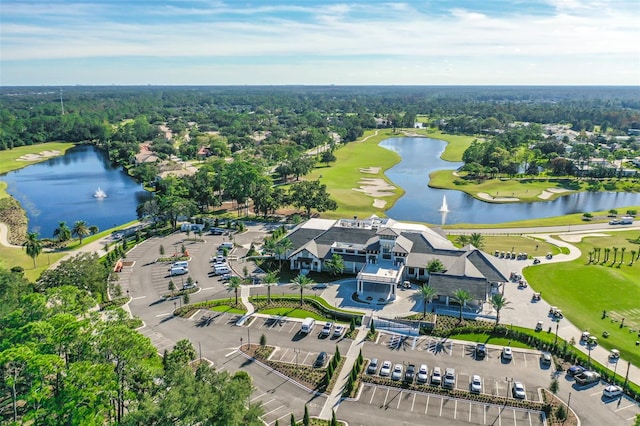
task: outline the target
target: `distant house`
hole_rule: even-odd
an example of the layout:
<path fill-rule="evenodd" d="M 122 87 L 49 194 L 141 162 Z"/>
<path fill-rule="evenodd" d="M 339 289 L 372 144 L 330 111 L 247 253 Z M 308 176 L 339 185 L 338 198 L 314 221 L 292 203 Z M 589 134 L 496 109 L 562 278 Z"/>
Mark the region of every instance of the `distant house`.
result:
<path fill-rule="evenodd" d="M 399 222 L 389 218 L 379 218 L 374 215 L 365 219 L 342 219 L 338 220 L 312 219 L 298 226 L 287 235 L 293 246 L 283 257 L 287 259 L 292 270 L 309 271 L 326 271 L 326 262 L 336 255 L 343 257 L 345 271 L 356 274 L 358 298 L 376 303 L 386 303 L 394 301 L 397 297 L 396 290 L 404 280 L 427 282 L 436 290 L 439 300 L 447 304 L 458 289 L 465 289 L 473 298 L 472 304 L 480 306 L 508 280 L 506 263 L 471 246 L 459 250 L 441 233 L 422 225 Z M 444 271 L 430 274 L 426 266 L 437 258 L 444 267 Z"/>

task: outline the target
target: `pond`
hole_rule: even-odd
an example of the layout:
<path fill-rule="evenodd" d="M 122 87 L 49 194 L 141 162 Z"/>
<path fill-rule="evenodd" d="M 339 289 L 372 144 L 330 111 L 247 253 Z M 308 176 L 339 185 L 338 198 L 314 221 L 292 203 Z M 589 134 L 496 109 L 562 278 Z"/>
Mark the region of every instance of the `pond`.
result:
<path fill-rule="evenodd" d="M 136 208 L 139 203 L 149 199 L 151 195 L 119 167 L 111 164 L 106 154 L 91 145 L 79 145 L 71 149 L 63 156 L 53 158 L 3 175 L 0 179 L 8 183 L 7 192 L 19 201 L 27 213 L 30 231 L 39 233 L 40 238 L 52 237 L 59 221 L 65 221 L 71 229 L 75 221 L 82 220 L 89 226 L 96 225 L 101 231 L 136 219 Z M 95 197 L 99 188 L 107 195 L 103 198 Z"/>
<path fill-rule="evenodd" d="M 449 212 L 446 216 L 446 224 L 467 223 L 484 223 L 489 224 L 541 218 L 570 214 L 611 209 L 617 207 L 640 205 L 640 193 L 604 192 L 591 193 L 587 192 L 575 193 L 557 198 L 557 200 L 526 203 L 513 203 L 497 204 L 480 201 L 461 191 L 437 189 L 428 187 L 429 175 L 433 171 L 445 169 L 456 169 L 464 163 L 443 161 L 440 157 L 446 146 L 446 142 L 429 138 L 412 138 L 408 137 L 386 139 L 379 145 L 401 155 L 402 161 L 385 172 L 394 184 L 403 188 L 407 192 L 385 214 L 397 220 L 423 222 L 442 225 L 443 215 L 440 211 L 445 194 Z"/>

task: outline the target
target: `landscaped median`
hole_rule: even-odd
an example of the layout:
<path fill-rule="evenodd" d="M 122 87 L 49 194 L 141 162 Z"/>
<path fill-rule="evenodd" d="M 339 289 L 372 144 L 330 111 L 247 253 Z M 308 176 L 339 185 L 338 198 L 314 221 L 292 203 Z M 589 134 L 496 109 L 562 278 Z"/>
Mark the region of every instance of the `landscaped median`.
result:
<path fill-rule="evenodd" d="M 401 381 L 374 375 L 363 374 L 361 377 L 361 382 L 374 384 L 380 386 L 399 388 L 415 391 L 447 396 L 456 399 L 462 399 L 474 401 L 479 403 L 506 406 L 548 413 L 550 412 L 551 406 L 542 402 L 526 400 L 522 400 L 489 394 L 475 394 L 468 391 L 453 389 L 447 389 L 440 386 L 434 386 L 427 384 L 408 383 Z"/>
<path fill-rule="evenodd" d="M 174 315 L 182 317 L 189 317 L 195 313 L 198 310 L 202 309 L 207 310 L 211 310 L 242 315 L 246 313 L 247 311 L 243 304 L 239 303 L 236 305 L 233 298 L 227 298 L 223 299 L 220 299 L 196 303 L 183 306 L 175 310 Z"/>
<path fill-rule="evenodd" d="M 349 323 L 355 319 L 355 325 L 361 324 L 363 314 L 361 312 L 338 309 L 330 305 L 322 298 L 318 296 L 304 296 L 302 305 L 300 302 L 300 297 L 292 295 L 286 295 L 282 296 L 271 296 L 270 302 L 266 296 L 254 296 L 249 299 L 257 312 L 264 314 L 302 318 L 310 317 L 322 321 L 337 321 Z"/>
<path fill-rule="evenodd" d="M 326 367 L 321 368 L 298 364 L 279 361 L 274 361 L 269 359 L 276 347 L 271 346 L 263 346 L 255 344 L 248 345 L 246 344 L 241 346 L 240 350 L 250 358 L 256 360 L 293 380 L 308 389 L 316 392 L 330 394 L 338 378 L 345 361 L 338 351 L 336 345 L 336 352 L 329 360 Z"/>

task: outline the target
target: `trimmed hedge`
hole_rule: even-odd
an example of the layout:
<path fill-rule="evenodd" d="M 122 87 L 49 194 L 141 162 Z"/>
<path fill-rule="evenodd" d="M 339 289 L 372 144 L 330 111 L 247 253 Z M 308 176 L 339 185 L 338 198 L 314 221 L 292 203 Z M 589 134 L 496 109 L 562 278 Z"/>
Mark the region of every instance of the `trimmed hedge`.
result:
<path fill-rule="evenodd" d="M 361 325 L 363 314 L 357 312 L 341 310 L 337 310 L 325 304 L 327 302 L 323 299 L 312 296 L 304 296 L 303 299 L 305 303 L 311 305 L 318 310 L 318 313 L 328 318 L 334 318 L 338 321 L 349 323 L 351 322 L 352 318 L 356 320 L 356 325 Z M 268 304 L 266 296 L 253 296 L 250 300 L 257 310 L 272 307 L 274 306 Z M 285 301 L 289 302 L 292 301 L 299 303 L 299 296 L 290 295 L 280 296 L 272 296 L 271 297 L 272 302 Z"/>

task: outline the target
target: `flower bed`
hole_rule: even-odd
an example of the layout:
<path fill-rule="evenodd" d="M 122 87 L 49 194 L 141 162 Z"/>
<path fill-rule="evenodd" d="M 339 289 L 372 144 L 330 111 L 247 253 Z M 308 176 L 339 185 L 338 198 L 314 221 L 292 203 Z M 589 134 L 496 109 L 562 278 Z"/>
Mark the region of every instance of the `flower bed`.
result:
<path fill-rule="evenodd" d="M 549 411 L 547 414 L 547 425 L 555 425 L 576 426 L 580 424 L 578 419 L 571 410 L 567 411 L 567 407 L 565 403 L 546 389 L 542 389 L 542 394 L 543 400 L 549 407 Z M 558 411 L 560 406 L 564 407 L 566 415 L 566 420 L 558 417 L 559 412 Z"/>
<path fill-rule="evenodd" d="M 277 361 L 273 361 L 268 359 L 275 348 L 271 346 L 262 347 L 259 345 L 251 344 L 253 345 L 243 345 L 241 349 L 245 353 L 257 359 L 277 371 L 310 389 L 323 393 L 330 393 L 337 380 L 344 363 L 344 357 L 340 360 L 328 385 L 326 382 L 327 368 L 315 368 L 310 366 Z"/>

